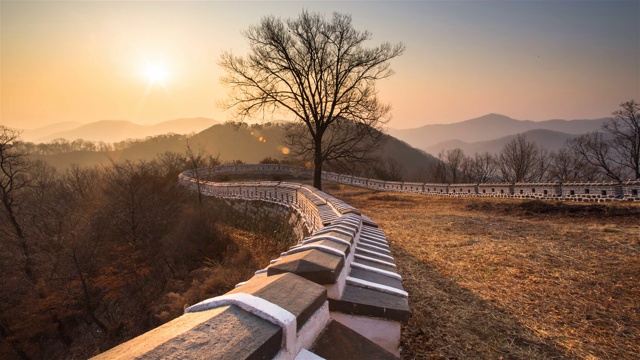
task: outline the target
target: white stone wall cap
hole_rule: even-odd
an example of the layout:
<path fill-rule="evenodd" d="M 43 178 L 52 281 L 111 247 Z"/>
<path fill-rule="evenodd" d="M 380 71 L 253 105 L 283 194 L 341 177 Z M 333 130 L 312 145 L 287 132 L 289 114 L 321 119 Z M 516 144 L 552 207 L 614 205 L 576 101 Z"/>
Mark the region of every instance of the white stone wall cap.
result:
<path fill-rule="evenodd" d="M 237 283 L 234 287 L 235 288 L 239 287 L 247 283 L 249 281 L 245 281 Z"/>
<path fill-rule="evenodd" d="M 350 242 L 340 238 L 333 236 L 320 234 L 320 235 L 313 236 L 304 240 L 303 240 L 301 244 L 306 244 L 316 242 L 324 239 L 337 243 L 341 244 L 346 245 L 351 248 L 351 244 Z M 294 247 L 291 249 L 299 247 L 301 245 L 297 245 Z"/>
<path fill-rule="evenodd" d="M 283 328 L 283 347 L 286 352 L 290 352 L 290 349 L 295 346 L 297 335 L 297 324 L 295 315 L 283 308 L 266 300 L 259 297 L 244 293 L 231 293 L 205 300 L 186 309 L 185 313 L 199 312 L 217 308 L 222 306 L 235 305 L 248 312 Z"/>
<path fill-rule="evenodd" d="M 385 265 L 391 267 L 396 268 L 396 266 L 394 263 L 390 263 L 382 260 L 377 259 L 362 255 L 358 254 L 355 254 L 354 256 L 355 258 L 368 261 L 381 264 L 381 265 Z"/>
<path fill-rule="evenodd" d="M 394 258 L 390 256 L 385 254 L 381 254 L 377 252 L 370 250 L 365 249 L 363 248 L 357 247 L 357 251 L 367 254 L 382 257 L 390 261 L 394 261 Z"/>
<path fill-rule="evenodd" d="M 402 278 L 399 274 L 389 271 L 370 266 L 353 261 L 352 263 L 351 261 L 351 267 L 369 271 L 373 272 L 392 278 L 400 280 L 402 280 Z"/>
<path fill-rule="evenodd" d="M 376 237 L 387 240 L 386 239 L 386 237 L 383 231 L 378 228 L 374 228 L 368 227 L 370 228 L 365 228 L 363 227 L 362 231 L 362 235 Z"/>
<path fill-rule="evenodd" d="M 349 276 L 346 280 L 347 283 L 354 286 L 366 288 L 376 290 L 381 292 L 399 296 L 405 298 L 409 297 L 406 291 L 385 285 L 365 280 Z"/>
<path fill-rule="evenodd" d="M 356 232 L 356 229 L 348 228 L 343 226 L 333 225 L 328 225 L 314 233 L 313 236 L 324 234 L 330 232 L 336 232 L 344 235 L 353 238 Z"/>
<path fill-rule="evenodd" d="M 340 217 L 333 222 L 334 225 L 349 225 L 353 226 L 357 228 L 360 227 L 361 223 L 360 219 L 357 219 L 353 217 L 349 218 L 346 218 Z"/>
<path fill-rule="evenodd" d="M 372 242 L 380 244 L 387 246 L 388 244 L 388 242 L 386 240 L 386 238 L 376 237 L 372 236 L 368 234 L 361 233 L 360 239 L 363 240 Z"/>
<path fill-rule="evenodd" d="M 315 244 L 311 243 L 312 244 L 307 244 L 283 253 L 283 255 L 289 255 L 304 251 L 311 250 L 315 249 L 320 251 L 345 258 L 345 253 L 339 250 L 329 246 L 319 244 Z"/>
<path fill-rule="evenodd" d="M 390 256 L 391 256 L 391 253 L 388 247 L 383 247 L 378 243 L 371 243 L 361 239 L 361 240 L 358 245 L 364 245 L 367 247 L 373 248 L 378 251 L 382 252 Z M 362 250 L 361 246 L 357 246 L 357 248 Z"/>

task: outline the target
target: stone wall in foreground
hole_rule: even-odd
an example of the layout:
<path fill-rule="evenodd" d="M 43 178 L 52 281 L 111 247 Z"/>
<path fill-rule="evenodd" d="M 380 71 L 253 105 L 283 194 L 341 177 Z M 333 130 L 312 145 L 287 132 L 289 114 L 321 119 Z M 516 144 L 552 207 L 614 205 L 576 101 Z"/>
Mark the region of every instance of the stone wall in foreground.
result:
<path fill-rule="evenodd" d="M 283 182 L 246 182 L 220 183 L 196 180 L 215 173 L 232 172 L 282 172 L 281 166 L 248 165 L 240 168 L 222 167 L 195 171 L 187 170 L 178 177 L 181 185 L 204 194 L 233 201 L 258 201 L 278 207 L 287 207 L 299 216 L 300 233 L 309 234 L 265 268 L 257 271 L 253 277 L 226 294 L 200 302 L 187 308 L 184 315 L 102 354 L 97 359 L 163 358 L 294 359 L 393 359 L 399 357 L 400 325 L 409 319 L 408 295 L 404 289 L 384 234 L 374 222 L 349 205 L 309 186 Z M 307 169 L 294 168 L 289 173 L 303 174 Z"/>

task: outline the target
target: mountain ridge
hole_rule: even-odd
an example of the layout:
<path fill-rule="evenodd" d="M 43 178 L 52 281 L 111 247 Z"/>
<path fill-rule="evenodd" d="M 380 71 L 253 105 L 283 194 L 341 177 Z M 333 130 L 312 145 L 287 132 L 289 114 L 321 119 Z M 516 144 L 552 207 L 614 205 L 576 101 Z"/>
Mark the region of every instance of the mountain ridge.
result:
<path fill-rule="evenodd" d="M 441 151 L 447 151 L 455 148 L 459 148 L 464 151 L 466 155 L 472 155 L 476 153 L 481 153 L 488 152 L 492 154 L 498 154 L 508 142 L 516 138 L 517 135 L 509 135 L 491 140 L 474 142 L 466 142 L 456 139 L 444 141 L 423 149 L 428 153 L 437 154 Z M 520 133 L 527 137 L 527 140 L 535 143 L 550 151 L 556 151 L 563 148 L 567 141 L 580 135 L 544 129 L 535 129 Z"/>
<path fill-rule="evenodd" d="M 424 125 L 420 127 L 408 129 L 388 129 L 389 134 L 419 149 L 427 149 L 436 144 L 451 140 L 457 140 L 469 143 L 483 141 L 487 141 L 532 130 L 543 129 L 577 135 L 600 129 L 603 122 L 610 118 L 588 119 L 576 119 L 572 120 L 554 119 L 542 121 L 520 120 L 499 114 L 492 113 L 483 116 L 450 124 Z"/>
<path fill-rule="evenodd" d="M 238 160 L 248 163 L 257 163 L 267 157 L 274 158 L 283 158 L 286 153 L 284 142 L 284 131 L 281 125 L 238 126 L 231 124 L 216 124 L 194 135 L 189 138 L 190 145 L 197 149 L 201 147 L 208 153 L 219 158 L 223 162 Z M 133 161 L 142 160 L 150 160 L 167 151 L 184 153 L 186 146 L 186 137 L 168 135 L 151 138 L 124 149 L 104 152 L 94 151 L 78 151 L 48 155 L 32 155 L 33 158 L 43 160 L 58 168 L 66 168 L 74 164 L 82 166 L 91 166 L 107 164 L 112 160 L 117 161 L 129 160 Z M 382 162 L 392 159 L 404 169 L 405 179 L 412 180 L 417 171 L 428 167 L 437 160 L 430 155 L 386 134 L 382 134 L 384 142 L 378 153 Z"/>
<path fill-rule="evenodd" d="M 72 141 L 78 139 L 93 141 L 116 142 L 128 139 L 138 139 L 170 133 L 183 134 L 187 134 L 195 132 L 199 132 L 220 122 L 213 119 L 202 117 L 194 117 L 192 118 L 181 118 L 168 120 L 149 125 L 137 124 L 127 120 L 101 120 L 84 124 L 76 122 L 63 122 L 49 125 L 35 129 L 23 130 L 21 136 L 24 140 L 39 143 L 49 142 L 54 139 L 63 138 Z"/>

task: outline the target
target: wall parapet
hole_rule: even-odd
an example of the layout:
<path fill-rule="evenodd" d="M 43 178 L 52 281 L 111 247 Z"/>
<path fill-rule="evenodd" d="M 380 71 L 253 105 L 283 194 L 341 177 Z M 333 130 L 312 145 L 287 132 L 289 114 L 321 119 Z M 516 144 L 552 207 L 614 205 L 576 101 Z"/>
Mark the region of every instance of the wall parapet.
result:
<path fill-rule="evenodd" d="M 409 319 L 408 293 L 404 289 L 384 233 L 375 222 L 348 204 L 310 186 L 293 183 L 271 181 L 219 183 L 207 180 L 211 175 L 233 172 L 285 172 L 298 175 L 313 175 L 308 169 L 268 164 L 264 165 L 223 165 L 218 167 L 184 171 L 179 176 L 179 184 L 204 195 L 227 199 L 264 202 L 287 206 L 299 214 L 311 236 L 302 239 L 264 269 L 258 270 L 252 278 L 239 284 L 230 292 L 188 307 L 182 316 L 99 355 L 95 359 L 132 358 L 200 358 L 293 359 L 360 358 L 393 359 L 399 357 L 400 325 Z"/>
<path fill-rule="evenodd" d="M 640 201 L 640 180 L 629 180 L 618 182 L 613 181 L 595 182 L 538 182 L 516 183 L 484 183 L 462 184 L 405 182 L 390 181 L 352 176 L 329 172 L 323 172 L 321 177 L 325 180 L 382 191 L 410 192 L 438 196 L 461 197 L 492 197 L 570 201 L 590 201 L 594 202 L 613 201 Z M 222 174 L 230 172 L 243 173 L 282 173 L 300 176 L 313 176 L 313 170 L 289 165 L 271 164 L 254 164 L 248 165 L 240 164 L 221 165 L 214 169 L 206 170 L 212 174 Z"/>

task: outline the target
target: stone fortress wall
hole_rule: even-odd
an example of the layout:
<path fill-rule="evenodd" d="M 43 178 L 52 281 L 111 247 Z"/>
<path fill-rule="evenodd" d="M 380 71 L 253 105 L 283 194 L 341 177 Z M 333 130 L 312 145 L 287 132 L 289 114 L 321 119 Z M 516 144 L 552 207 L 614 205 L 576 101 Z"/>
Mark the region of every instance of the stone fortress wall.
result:
<path fill-rule="evenodd" d="M 390 191 L 420 193 L 425 195 L 459 197 L 490 197 L 532 199 L 579 201 L 597 202 L 610 201 L 640 201 L 640 180 L 629 180 L 621 182 L 570 182 L 562 183 L 558 182 L 550 183 L 495 183 L 461 184 L 399 182 L 365 178 L 328 172 L 323 172 L 322 179 L 380 191 Z M 313 177 L 313 170 L 294 166 L 273 164 L 261 164 L 257 165 L 222 165 L 216 168 L 217 173 L 281 173 Z"/>
<path fill-rule="evenodd" d="M 328 172 L 322 172 L 323 179 L 340 183 L 382 191 L 393 191 L 419 193 L 427 195 L 457 197 L 490 197 L 557 200 L 580 201 L 600 202 L 605 201 L 640 201 L 640 180 L 629 180 L 621 182 L 593 182 L 515 183 L 441 184 L 406 182 L 384 181 Z M 215 173 L 280 173 L 312 177 L 314 170 L 305 168 L 286 165 L 273 164 L 239 165 L 230 164 L 216 167 Z"/>
<path fill-rule="evenodd" d="M 399 357 L 400 325 L 409 319 L 408 294 L 404 289 L 384 234 L 375 222 L 348 204 L 310 186 L 278 181 L 242 182 L 210 182 L 211 175 L 234 174 L 278 173 L 309 177 L 314 175 L 311 169 L 277 164 L 243 165 L 232 164 L 196 170 L 188 170 L 179 175 L 180 184 L 192 190 L 230 201 L 260 202 L 289 210 L 296 216 L 295 225 L 300 241 L 265 268 L 257 271 L 253 277 L 226 294 L 200 302 L 187 308 L 182 316 L 96 357 L 101 359 L 126 358 L 178 358 L 323 359 L 362 358 L 391 359 Z M 325 172 L 322 179 L 382 191 L 409 192 L 435 196 L 466 197 L 470 196 L 582 201 L 639 201 L 640 181 L 589 183 L 537 183 L 437 184 L 385 181 Z"/>

